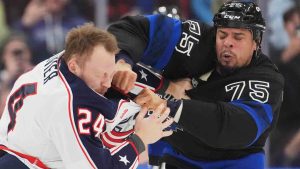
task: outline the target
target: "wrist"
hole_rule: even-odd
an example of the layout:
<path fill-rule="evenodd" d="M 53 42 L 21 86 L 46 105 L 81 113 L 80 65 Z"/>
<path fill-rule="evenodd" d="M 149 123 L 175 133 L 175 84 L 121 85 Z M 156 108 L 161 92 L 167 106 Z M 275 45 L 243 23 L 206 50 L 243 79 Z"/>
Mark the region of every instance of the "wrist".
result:
<path fill-rule="evenodd" d="M 116 63 L 117 67 L 122 67 L 124 70 L 124 68 L 130 70 L 132 70 L 132 66 L 129 64 L 124 60 L 123 59 L 119 59 Z"/>
<path fill-rule="evenodd" d="M 118 64 L 119 60 L 123 60 L 124 62 L 128 64 L 132 67 L 134 64 L 133 60 L 131 59 L 128 53 L 123 50 L 122 50 L 117 54 L 116 55 L 116 61 Z"/>
<path fill-rule="evenodd" d="M 141 136 L 139 135 L 141 134 L 136 133 L 131 135 L 128 137 L 129 142 L 130 141 L 135 145 L 138 152 L 138 154 L 141 154 L 144 150 L 145 152 L 145 146 L 144 141 L 143 141 Z"/>

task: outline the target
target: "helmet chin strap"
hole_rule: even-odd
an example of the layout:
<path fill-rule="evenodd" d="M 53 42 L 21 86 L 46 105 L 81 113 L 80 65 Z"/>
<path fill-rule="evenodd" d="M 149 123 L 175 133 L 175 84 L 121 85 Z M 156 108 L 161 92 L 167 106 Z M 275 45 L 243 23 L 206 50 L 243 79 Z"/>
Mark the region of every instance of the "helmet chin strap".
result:
<path fill-rule="evenodd" d="M 261 48 L 257 48 L 254 52 L 253 54 L 255 58 L 258 58 L 261 50 L 259 49 Z"/>
<path fill-rule="evenodd" d="M 258 58 L 261 52 L 261 48 L 262 36 L 262 32 L 260 35 L 260 39 L 258 41 L 257 43 L 256 41 L 257 45 L 255 52 L 255 57 Z"/>
<path fill-rule="evenodd" d="M 261 52 L 261 46 L 262 38 L 262 34 L 261 32 L 259 36 L 260 36 L 259 40 L 258 37 L 257 32 L 254 32 L 251 28 L 250 31 L 252 34 L 254 40 L 257 45 L 255 50 L 253 54 L 255 58 L 258 58 Z"/>

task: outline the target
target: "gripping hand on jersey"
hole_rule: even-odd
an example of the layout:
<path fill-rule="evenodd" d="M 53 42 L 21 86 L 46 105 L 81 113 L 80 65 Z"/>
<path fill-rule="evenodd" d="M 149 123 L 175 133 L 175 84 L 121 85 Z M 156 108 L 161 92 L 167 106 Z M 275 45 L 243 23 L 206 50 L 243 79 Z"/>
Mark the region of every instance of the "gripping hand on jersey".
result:
<path fill-rule="evenodd" d="M 173 101 L 168 101 L 161 98 L 153 92 L 150 90 L 146 88 L 147 89 L 142 90 L 138 96 L 136 97 L 134 101 L 138 104 L 151 110 L 155 109 L 157 106 L 162 104 L 169 107 L 170 108 L 170 112 L 169 116 L 172 117 L 174 117 L 178 111 L 182 103 L 182 101 L 181 100 Z"/>
<path fill-rule="evenodd" d="M 174 81 L 170 81 L 167 90 L 164 92 L 171 95 L 176 99 L 190 99 L 189 96 L 186 95 L 186 91 L 192 89 L 192 85 L 191 80 L 190 78 L 184 78 Z"/>
<path fill-rule="evenodd" d="M 146 146 L 146 144 L 151 144 L 157 141 L 163 137 L 171 136 L 170 135 L 174 132 L 170 130 L 164 130 L 173 123 L 173 119 L 169 118 L 168 117 L 170 111 L 167 107 L 166 109 L 164 104 L 161 104 L 157 107 L 156 107 L 153 113 L 147 117 L 146 114 L 147 114 L 147 110 L 146 108 L 142 108 L 142 109 L 136 118 L 135 126 L 134 128 L 135 134 L 139 136 Z"/>

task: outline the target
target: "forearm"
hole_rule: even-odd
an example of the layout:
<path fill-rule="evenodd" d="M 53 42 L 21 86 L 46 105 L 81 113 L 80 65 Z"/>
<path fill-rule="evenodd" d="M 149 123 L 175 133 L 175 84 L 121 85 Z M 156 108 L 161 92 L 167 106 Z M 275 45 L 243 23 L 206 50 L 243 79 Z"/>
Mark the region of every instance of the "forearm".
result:
<path fill-rule="evenodd" d="M 251 144 L 255 140 L 257 132 L 257 128 L 255 123 L 249 114 L 240 108 L 223 102 L 208 102 L 196 100 L 183 100 L 183 107 L 178 124 L 178 125 L 184 129 L 184 131 L 189 133 L 201 140 L 207 144 L 214 147 L 225 148 L 236 148 L 245 147 Z"/>

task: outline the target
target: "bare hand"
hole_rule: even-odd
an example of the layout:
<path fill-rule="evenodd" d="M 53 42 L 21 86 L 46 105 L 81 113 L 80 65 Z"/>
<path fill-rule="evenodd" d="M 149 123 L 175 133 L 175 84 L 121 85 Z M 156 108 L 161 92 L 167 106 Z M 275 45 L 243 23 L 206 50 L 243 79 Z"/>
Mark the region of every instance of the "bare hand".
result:
<path fill-rule="evenodd" d="M 128 93 L 134 87 L 134 83 L 135 83 L 137 78 L 137 74 L 136 73 L 132 71 L 131 66 L 123 60 L 121 58 L 116 64 L 116 72 L 113 78 L 112 83 L 113 85 L 125 93 Z"/>
<path fill-rule="evenodd" d="M 283 52 L 281 58 L 281 59 L 283 62 L 287 62 L 294 58 L 298 54 L 300 53 L 300 39 L 299 37 L 295 37 L 293 38 L 292 38 L 288 46 Z"/>
<path fill-rule="evenodd" d="M 134 101 L 141 106 L 153 110 L 157 107 L 158 107 L 158 105 L 162 104 L 166 106 L 167 104 L 166 100 L 162 99 L 152 91 L 150 89 L 146 88 L 144 89 L 143 89 L 135 99 Z"/>
<path fill-rule="evenodd" d="M 165 109 L 165 106 L 161 103 L 150 116 L 145 118 L 146 112 L 147 114 L 147 109 L 143 108 L 137 116 L 134 131 L 135 129 L 135 134 L 139 136 L 145 145 L 154 143 L 163 137 L 171 136 L 170 135 L 174 132 L 172 131 L 162 131 L 173 123 L 173 119 L 169 119 L 168 117 L 170 110 L 169 108 Z"/>
<path fill-rule="evenodd" d="M 42 19 L 47 13 L 46 7 L 43 3 L 38 0 L 31 0 L 27 6 L 24 13 L 22 17 L 22 24 L 27 27 L 31 27 L 32 26 Z"/>
<path fill-rule="evenodd" d="M 171 94 L 174 98 L 179 99 L 190 99 L 186 94 L 186 92 L 184 91 L 192 89 L 191 79 L 189 78 L 183 78 L 185 79 L 180 79 L 175 81 L 171 81 L 166 91 L 167 94 Z"/>
<path fill-rule="evenodd" d="M 285 155 L 291 159 L 293 159 L 297 157 L 299 155 L 300 151 L 300 130 L 292 139 L 289 144 L 286 145 L 288 146 L 286 146 L 284 151 Z"/>

